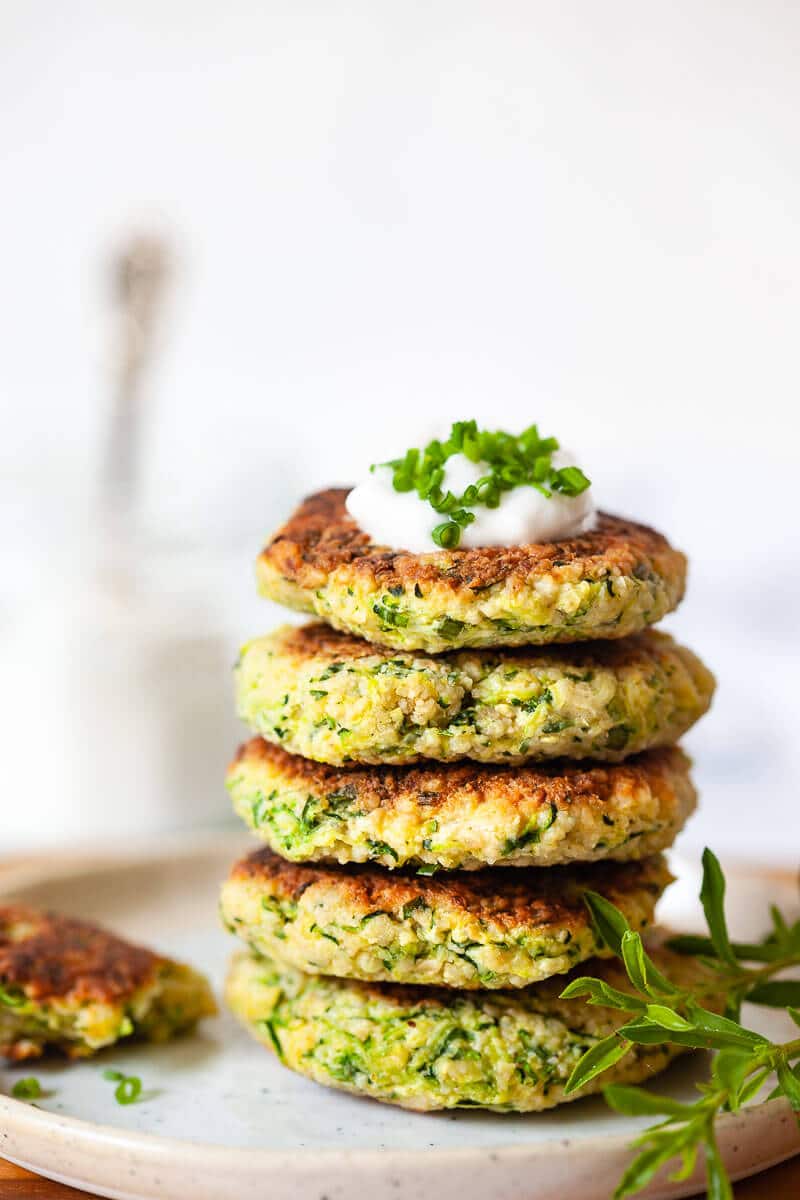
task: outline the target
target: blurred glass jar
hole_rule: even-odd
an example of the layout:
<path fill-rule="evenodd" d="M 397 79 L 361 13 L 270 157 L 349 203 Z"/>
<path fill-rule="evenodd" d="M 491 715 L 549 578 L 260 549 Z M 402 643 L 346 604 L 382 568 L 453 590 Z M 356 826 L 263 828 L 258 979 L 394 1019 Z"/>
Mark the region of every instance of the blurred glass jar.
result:
<path fill-rule="evenodd" d="M 24 598 L 18 595 L 0 627 L 4 681 L 2 708 L 3 744 L 0 852 L 227 824 L 231 820 L 223 783 L 225 766 L 242 734 L 234 713 L 231 676 L 240 619 L 227 608 L 226 597 L 245 590 L 233 583 L 238 565 L 191 550 L 145 549 L 98 557 L 96 545 L 79 548 L 65 561 L 49 564 Z"/>

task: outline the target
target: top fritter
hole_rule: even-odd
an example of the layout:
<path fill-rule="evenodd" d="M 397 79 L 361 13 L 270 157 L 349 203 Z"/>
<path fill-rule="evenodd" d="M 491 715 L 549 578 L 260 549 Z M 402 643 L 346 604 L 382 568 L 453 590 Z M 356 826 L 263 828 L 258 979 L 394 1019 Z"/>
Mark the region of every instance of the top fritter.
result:
<path fill-rule="evenodd" d="M 346 510 L 347 488 L 334 488 L 310 496 L 264 549 L 257 562 L 258 587 L 262 595 L 296 609 L 313 613 L 337 628 L 387 646 L 436 652 L 458 648 L 548 644 L 624 637 L 657 621 L 677 606 L 685 590 L 686 560 L 664 537 L 643 525 L 600 513 L 591 529 L 565 540 L 538 544 L 449 549 L 432 546 L 431 553 L 414 553 L 375 544 Z"/>

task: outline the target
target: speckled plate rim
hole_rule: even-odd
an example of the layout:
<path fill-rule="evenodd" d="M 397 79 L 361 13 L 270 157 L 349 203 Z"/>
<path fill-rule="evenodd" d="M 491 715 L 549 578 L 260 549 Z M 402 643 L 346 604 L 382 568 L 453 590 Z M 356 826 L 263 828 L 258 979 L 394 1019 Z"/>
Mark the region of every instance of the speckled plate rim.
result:
<path fill-rule="evenodd" d="M 301 1157 L 294 1153 L 220 1147 L 125 1131 L 39 1111 L 16 1100 L 4 1098 L 0 1099 L 0 1154 L 18 1164 L 74 1187 L 84 1187 L 117 1200 L 217 1200 L 229 1191 L 240 1200 L 261 1198 L 268 1178 L 270 1200 L 347 1200 L 366 1194 L 378 1200 L 408 1196 L 446 1200 L 483 1200 L 489 1194 L 496 1200 L 524 1196 L 545 1200 L 561 1200 L 567 1188 L 584 1200 L 606 1200 L 630 1159 L 629 1136 L 554 1139 L 528 1146 L 426 1151 L 320 1151 Z M 773 1100 L 738 1114 L 727 1114 L 718 1124 L 719 1148 L 734 1181 L 774 1165 L 800 1151 L 795 1120 L 785 1101 Z M 659 1180 L 644 1193 L 651 1200 L 673 1200 L 695 1194 L 702 1186 L 702 1169 L 690 1181 L 678 1184 Z"/>
<path fill-rule="evenodd" d="M 366 1187 L 371 1200 L 483 1200 L 490 1194 L 493 1200 L 561 1200 L 565 1194 L 581 1195 L 582 1200 L 607 1200 L 630 1158 L 630 1135 L 550 1138 L 524 1146 L 465 1147 L 454 1150 L 322 1150 L 301 1156 L 293 1152 L 228 1147 L 130 1131 L 50 1113 L 6 1096 L 0 1096 L 0 1156 L 49 1178 L 117 1200 L 216 1200 L 229 1192 L 239 1200 L 262 1200 L 268 1179 L 270 1200 L 362 1200 Z M 112 864 L 190 858 L 219 848 L 221 839 L 230 839 L 231 847 L 242 846 L 242 836 L 217 833 L 131 844 L 125 850 L 92 848 L 4 867 L 0 876 L 0 896 L 41 883 L 70 879 Z M 800 1152 L 800 1133 L 787 1101 L 778 1098 L 720 1118 L 717 1129 L 720 1152 L 734 1181 L 775 1165 Z M 695 1194 L 703 1185 L 702 1164 L 688 1181 L 672 1184 L 663 1173 L 643 1194 L 651 1200 L 674 1200 Z"/>

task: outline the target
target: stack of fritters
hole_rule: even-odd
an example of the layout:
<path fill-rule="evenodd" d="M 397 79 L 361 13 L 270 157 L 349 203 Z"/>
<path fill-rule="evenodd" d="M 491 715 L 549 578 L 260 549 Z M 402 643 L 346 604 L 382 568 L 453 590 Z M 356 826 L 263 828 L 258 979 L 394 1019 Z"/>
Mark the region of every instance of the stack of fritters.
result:
<path fill-rule="evenodd" d="M 618 967 L 594 930 L 582 897 L 590 889 L 615 903 L 635 929 L 647 927 L 670 875 L 662 857 L 694 808 L 696 797 L 678 738 L 709 708 L 714 680 L 698 658 L 666 635 L 646 629 L 679 603 L 685 583 L 685 558 L 651 529 L 601 514 L 593 530 L 573 540 L 545 545 L 411 554 L 373 545 L 345 510 L 345 489 L 309 498 L 261 554 L 258 565 L 259 586 L 266 596 L 317 614 L 328 623 L 282 628 L 244 646 L 237 672 L 238 711 L 258 736 L 239 749 L 227 779 L 236 810 L 266 846 L 235 866 L 222 894 L 223 920 L 248 946 L 234 961 L 226 994 L 233 1010 L 287 1065 L 324 1083 L 419 1109 L 470 1105 L 517 1111 L 548 1107 L 564 1099 L 564 1083 L 584 1051 L 623 1022 L 620 1013 L 558 998 L 574 968 L 620 983 Z M 675 1047 L 641 1046 L 601 1080 L 641 1080 L 664 1066 Z M 675 977 L 688 980 L 696 966 L 655 944 L 652 951 Z"/>

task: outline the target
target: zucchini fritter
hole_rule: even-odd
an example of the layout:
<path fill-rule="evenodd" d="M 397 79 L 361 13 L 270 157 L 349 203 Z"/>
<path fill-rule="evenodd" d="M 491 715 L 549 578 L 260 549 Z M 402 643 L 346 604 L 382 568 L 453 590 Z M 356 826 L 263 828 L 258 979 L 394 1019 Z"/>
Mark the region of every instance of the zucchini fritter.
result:
<path fill-rule="evenodd" d="M 422 877 L 401 870 L 390 872 L 379 866 L 335 866 L 289 863 L 264 847 L 237 863 L 222 890 L 221 912 L 224 923 L 258 953 L 274 957 L 307 973 L 468 989 L 522 987 L 564 972 L 585 959 L 610 953 L 596 934 L 583 898 L 588 889 L 600 893 L 623 912 L 632 928 L 641 929 L 651 922 L 656 902 L 672 878 L 661 855 L 638 862 L 581 864 L 542 871 L 496 869 Z"/>
<path fill-rule="evenodd" d="M 331 488 L 308 497 L 262 552 L 257 563 L 258 590 L 269 599 L 316 615 L 334 626 L 383 645 L 434 652 L 456 648 L 543 644 L 624 637 L 659 620 L 679 604 L 685 588 L 686 559 L 658 533 L 634 522 L 599 513 L 596 528 L 576 538 L 539 545 L 442 550 L 420 555 L 374 545 L 345 509 L 347 488 Z"/>
<path fill-rule="evenodd" d="M 611 1082 L 645 1082 L 684 1049 L 672 1043 L 633 1047 L 630 1053 L 579 1091 L 566 1098 L 563 1087 L 583 1052 L 624 1023 L 625 1013 L 588 1005 L 584 999 L 562 1000 L 557 998 L 571 977 L 560 976 L 533 987 L 510 992 L 469 992 L 363 983 L 308 975 L 269 959 L 241 953 L 234 958 L 225 996 L 235 1015 L 260 1042 L 277 1053 L 284 1065 L 320 1083 L 420 1111 L 473 1106 L 504 1112 L 542 1110 L 595 1092 Z M 707 980 L 707 972 L 697 960 L 649 946 L 654 961 L 678 984 L 690 990 Z M 618 961 L 592 961 L 574 972 L 603 978 L 614 988 L 626 990 L 629 985 Z M 719 1010 L 719 1000 L 708 997 L 705 1005 Z"/>
<path fill-rule="evenodd" d="M 217 1011 L 207 980 L 190 967 L 136 946 L 93 924 L 70 917 L 14 905 L 0 908 L 0 1054 L 14 1061 L 40 1056 L 47 1048 L 57 1048 L 71 1057 L 84 1057 L 131 1035 L 159 1042 L 192 1028 L 198 1020 Z"/>
<path fill-rule="evenodd" d="M 696 801 L 688 757 L 676 747 L 646 752 L 617 765 L 573 764 L 566 761 L 514 767 L 465 762 L 439 765 L 334 767 L 292 755 L 259 737 L 242 746 L 228 769 L 227 784 L 236 812 L 262 841 L 290 861 L 375 862 L 389 868 L 427 864 L 448 869 L 476 869 L 486 865 L 548 866 L 577 861 L 641 859 L 669 847 L 694 809 Z"/>
<path fill-rule="evenodd" d="M 634 753 L 675 742 L 708 708 L 715 684 L 712 675 L 692 652 L 674 642 L 668 635 L 652 631 L 620 641 L 534 649 L 460 651 L 438 656 L 386 650 L 317 623 L 301 627 L 283 626 L 243 647 L 237 671 L 238 714 L 258 733 L 292 753 L 336 765 L 348 763 L 411 763 L 423 758 L 445 761 L 468 758 L 486 762 L 517 763 L 563 757 L 617 762 Z"/>

